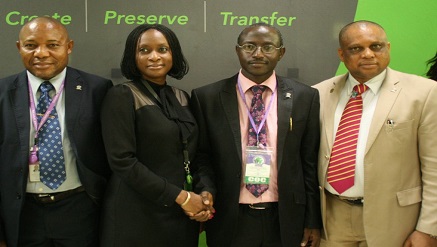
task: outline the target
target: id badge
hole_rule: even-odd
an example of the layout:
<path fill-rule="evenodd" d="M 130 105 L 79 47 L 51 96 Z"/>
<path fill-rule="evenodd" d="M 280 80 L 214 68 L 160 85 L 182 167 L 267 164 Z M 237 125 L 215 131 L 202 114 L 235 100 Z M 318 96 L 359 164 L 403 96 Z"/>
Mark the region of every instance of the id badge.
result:
<path fill-rule="evenodd" d="M 269 184 L 270 170 L 271 166 L 270 165 L 271 161 L 272 149 L 270 148 L 248 147 L 246 149 L 246 168 L 245 172 L 244 181 L 247 184 Z"/>
<path fill-rule="evenodd" d="M 29 178 L 31 182 L 40 182 L 40 175 L 39 162 L 37 162 L 35 163 L 29 164 Z"/>
<path fill-rule="evenodd" d="M 32 182 L 40 182 L 40 163 L 36 154 L 36 151 L 31 150 L 31 152 L 29 158 L 29 180 Z"/>

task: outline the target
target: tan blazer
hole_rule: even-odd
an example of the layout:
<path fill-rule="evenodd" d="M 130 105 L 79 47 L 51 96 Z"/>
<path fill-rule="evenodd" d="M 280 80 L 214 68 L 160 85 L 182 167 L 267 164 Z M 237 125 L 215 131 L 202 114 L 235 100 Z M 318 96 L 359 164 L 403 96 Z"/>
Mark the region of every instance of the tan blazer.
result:
<path fill-rule="evenodd" d="M 430 234 L 437 235 L 437 82 L 414 75 L 402 73 L 388 68 L 386 77 L 381 87 L 378 101 L 372 121 L 365 151 L 364 164 L 364 227 L 367 240 L 369 246 L 400 247 L 414 229 Z M 314 86 L 320 93 L 320 104 L 321 138 L 319 156 L 319 167 L 318 174 L 321 193 L 322 215 L 324 226 L 324 236 L 329 238 L 329 228 L 326 221 L 326 197 L 324 187 L 329 159 L 334 139 L 333 133 L 334 115 L 340 94 L 346 82 L 347 73 L 324 81 Z M 386 123 L 389 118 L 395 121 L 393 127 Z"/>

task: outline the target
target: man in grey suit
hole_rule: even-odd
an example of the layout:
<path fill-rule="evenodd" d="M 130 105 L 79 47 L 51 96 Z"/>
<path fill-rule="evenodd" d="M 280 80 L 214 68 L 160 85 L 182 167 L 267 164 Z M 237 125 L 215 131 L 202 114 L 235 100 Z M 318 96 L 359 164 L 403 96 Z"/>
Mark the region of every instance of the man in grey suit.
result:
<path fill-rule="evenodd" d="M 437 103 L 437 82 L 418 76 L 399 72 L 389 68 L 390 56 L 390 46 L 385 31 L 379 24 L 368 21 L 357 21 L 347 25 L 340 31 L 338 55 L 348 69 L 349 73 L 328 79 L 315 86 L 320 92 L 321 109 L 320 113 L 321 137 L 319 160 L 319 182 L 321 186 L 322 215 L 324 228 L 321 246 L 372 246 L 383 247 L 437 246 Z M 345 147 L 355 146 L 348 155 L 343 155 L 347 148 L 335 150 L 341 140 L 345 140 L 347 135 L 341 135 L 346 110 L 353 98 L 361 98 L 360 110 L 361 118 L 357 123 L 356 135 Z M 340 160 L 344 165 L 350 157 L 354 158 L 350 166 L 333 166 L 333 160 Z M 360 95 L 354 88 L 363 86 L 367 89 Z M 346 187 L 338 187 L 344 181 L 350 181 Z M 353 133 L 351 127 L 348 133 Z"/>
<path fill-rule="evenodd" d="M 100 117 L 101 104 L 107 91 L 112 85 L 112 81 L 68 67 L 68 55 L 72 52 L 73 42 L 69 37 L 66 28 L 56 20 L 49 17 L 37 17 L 23 26 L 16 44 L 26 70 L 22 72 L 0 80 L 0 223 L 0 246 L 14 247 L 19 246 L 86 246 L 93 247 L 98 246 L 99 202 L 103 195 L 106 184 L 106 180 L 110 173 L 101 136 Z"/>
<path fill-rule="evenodd" d="M 307 245 L 318 246 L 321 226 L 318 185 L 317 180 L 317 155 L 319 143 L 319 99 L 317 90 L 287 78 L 277 76 L 274 70 L 276 65 L 284 55 L 285 51 L 281 34 L 276 28 L 264 23 L 258 23 L 244 29 L 240 34 L 235 48 L 241 65 L 241 71 L 232 77 L 192 90 L 191 107 L 200 127 L 199 148 L 195 162 L 210 166 L 214 174 L 217 191 L 214 202 L 215 216 L 206 223 L 207 244 L 212 247 L 227 246 L 234 247 L 265 246 L 278 247 Z"/>

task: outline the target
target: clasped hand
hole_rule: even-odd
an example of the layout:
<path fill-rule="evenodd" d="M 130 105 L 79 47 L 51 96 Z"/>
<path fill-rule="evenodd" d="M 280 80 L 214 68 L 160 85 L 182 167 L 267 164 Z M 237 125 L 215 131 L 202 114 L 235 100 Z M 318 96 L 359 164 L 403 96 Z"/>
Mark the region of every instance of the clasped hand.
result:
<path fill-rule="evenodd" d="M 210 192 L 204 191 L 199 194 L 195 194 L 194 192 L 190 192 L 191 197 L 187 204 L 183 206 L 181 206 L 185 213 L 190 219 L 195 220 L 199 222 L 204 222 L 208 220 L 213 218 L 213 214 L 215 213 L 215 209 L 213 207 L 213 197 Z"/>

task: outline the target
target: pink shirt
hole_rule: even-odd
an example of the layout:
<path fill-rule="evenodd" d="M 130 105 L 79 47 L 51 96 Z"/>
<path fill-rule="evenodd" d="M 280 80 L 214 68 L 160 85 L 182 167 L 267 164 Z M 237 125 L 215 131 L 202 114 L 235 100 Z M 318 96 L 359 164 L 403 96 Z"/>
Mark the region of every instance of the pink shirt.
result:
<path fill-rule="evenodd" d="M 242 158 L 242 172 L 240 190 L 240 196 L 239 203 L 247 204 L 265 202 L 278 202 L 277 177 L 277 112 L 277 93 L 271 103 L 270 110 L 266 120 L 267 142 L 267 146 L 273 149 L 271 160 L 270 177 L 269 189 L 257 198 L 254 196 L 246 189 L 244 181 L 245 167 L 246 161 L 245 152 L 248 140 L 249 119 L 247 107 L 242 99 L 237 84 L 236 86 L 240 123 L 242 150 L 243 157 Z M 258 84 L 250 80 L 243 75 L 240 70 L 238 80 L 245 95 L 245 99 L 249 108 L 254 94 L 248 89 L 253 86 Z M 275 72 L 267 80 L 260 84 L 268 87 L 269 89 L 265 90 L 263 94 L 263 99 L 266 109 L 270 102 L 273 92 L 276 88 L 277 84 Z"/>

